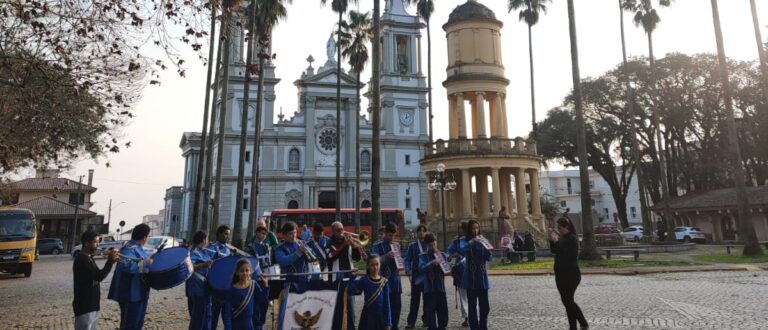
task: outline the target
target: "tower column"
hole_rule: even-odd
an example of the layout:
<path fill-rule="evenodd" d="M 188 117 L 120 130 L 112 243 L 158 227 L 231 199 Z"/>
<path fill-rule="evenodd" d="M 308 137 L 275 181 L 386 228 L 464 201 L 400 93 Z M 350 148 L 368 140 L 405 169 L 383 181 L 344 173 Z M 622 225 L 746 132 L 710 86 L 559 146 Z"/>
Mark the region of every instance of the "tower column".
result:
<path fill-rule="evenodd" d="M 501 109 L 502 122 L 501 120 L 503 134 L 502 135 L 503 137 L 508 138 L 509 134 L 508 127 L 508 119 L 506 109 L 506 95 L 503 93 L 500 94 L 501 102 Z"/>
<path fill-rule="evenodd" d="M 466 119 L 466 115 L 464 105 L 464 98 L 463 93 L 456 93 L 455 106 L 458 116 L 458 138 L 467 138 L 466 128 L 467 130 Z"/>
<path fill-rule="evenodd" d="M 491 170 L 492 184 L 493 194 L 492 198 L 493 198 L 494 213 L 498 214 L 498 212 L 501 208 L 501 197 L 499 177 L 499 168 L 493 167 Z M 492 215 L 493 223 L 493 230 L 495 231 L 499 229 L 498 218 L 495 214 L 493 217 Z"/>
<path fill-rule="evenodd" d="M 480 171 L 476 177 L 477 197 L 478 204 L 477 209 L 477 218 L 483 218 L 488 216 L 490 212 L 489 207 L 487 173 L 486 175 L 485 169 L 480 169 Z"/>
<path fill-rule="evenodd" d="M 451 140 L 458 138 L 458 130 L 459 128 L 456 111 L 456 101 L 453 96 L 449 96 L 448 100 L 449 106 L 449 136 Z"/>
<path fill-rule="evenodd" d="M 518 216 L 522 217 L 528 214 L 527 203 L 526 205 L 525 179 L 525 172 L 523 168 L 517 168 L 515 175 L 516 193 L 515 193 L 517 201 Z"/>
<path fill-rule="evenodd" d="M 488 136 L 486 129 L 486 118 L 485 111 L 484 92 L 476 92 L 476 102 L 475 106 L 477 115 L 477 125 L 478 129 L 477 138 L 487 138 Z"/>
<path fill-rule="evenodd" d="M 503 176 L 506 186 L 506 190 L 507 196 L 506 201 L 509 213 L 510 213 L 511 215 L 513 207 L 517 204 L 515 204 L 514 195 L 512 192 L 511 176 L 510 171 L 505 171 Z"/>
<path fill-rule="evenodd" d="M 539 188 L 539 175 L 538 170 L 534 169 L 529 172 L 531 189 L 531 203 L 532 211 L 534 218 L 541 229 L 545 228 L 544 222 L 544 218 L 542 214 L 540 201 Z"/>
<path fill-rule="evenodd" d="M 492 127 L 494 127 L 492 136 L 497 137 L 505 137 L 506 135 L 504 129 L 503 114 L 502 101 L 500 93 L 496 93 L 494 97 L 494 103 L 493 120 Z"/>
<path fill-rule="evenodd" d="M 504 175 L 503 169 L 498 170 L 499 186 L 499 193 L 500 202 L 499 210 L 501 206 L 506 206 L 509 212 L 510 210 L 510 206 L 508 203 L 508 196 L 510 192 L 509 189 L 509 177 Z"/>
<path fill-rule="evenodd" d="M 462 200 L 463 198 L 463 190 L 464 182 L 460 172 L 458 172 L 458 177 L 454 177 L 456 184 L 457 189 L 454 191 L 453 195 L 454 211 L 452 218 L 455 219 L 460 219 L 463 213 L 464 205 Z"/>
<path fill-rule="evenodd" d="M 469 173 L 469 169 L 465 168 L 460 170 L 462 174 L 461 178 L 462 200 L 462 212 L 463 210 L 462 218 L 468 218 L 472 216 L 472 201 L 471 197 L 472 191 L 472 186 L 470 177 Z"/>

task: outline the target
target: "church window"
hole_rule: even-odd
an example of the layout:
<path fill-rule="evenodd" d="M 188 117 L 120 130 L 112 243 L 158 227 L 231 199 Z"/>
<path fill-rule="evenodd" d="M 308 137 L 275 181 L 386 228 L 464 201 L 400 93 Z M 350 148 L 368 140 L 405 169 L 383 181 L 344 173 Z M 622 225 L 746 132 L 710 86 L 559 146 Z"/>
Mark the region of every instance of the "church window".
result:
<path fill-rule="evenodd" d="M 406 197 L 405 200 L 405 209 L 411 209 L 411 199 L 410 197 Z"/>
<path fill-rule="evenodd" d="M 361 171 L 366 172 L 370 172 L 371 170 L 371 158 L 369 150 L 365 150 L 361 152 L 360 159 L 360 165 Z"/>
<path fill-rule="evenodd" d="M 333 129 L 329 128 L 325 128 L 320 134 L 318 140 L 320 146 L 323 150 L 327 151 L 331 151 L 335 150 L 336 146 L 337 132 Z"/>
<path fill-rule="evenodd" d="M 408 36 L 404 35 L 396 35 L 396 49 L 397 71 L 402 74 L 409 72 L 409 68 L 408 43 Z"/>
<path fill-rule="evenodd" d="M 405 165 L 411 165 L 411 162 L 410 155 L 405 155 Z"/>
<path fill-rule="evenodd" d="M 298 149 L 294 148 L 290 150 L 289 154 L 289 158 L 288 171 L 299 171 L 300 169 L 300 153 Z"/>
<path fill-rule="evenodd" d="M 248 198 L 244 198 L 243 200 L 242 209 L 244 210 L 248 210 L 249 203 L 249 199 Z"/>
<path fill-rule="evenodd" d="M 245 162 L 250 162 L 250 151 L 246 151 L 245 156 Z"/>
<path fill-rule="evenodd" d="M 287 208 L 290 209 L 298 209 L 299 207 L 299 205 L 297 201 L 296 200 L 292 200 L 288 203 Z"/>

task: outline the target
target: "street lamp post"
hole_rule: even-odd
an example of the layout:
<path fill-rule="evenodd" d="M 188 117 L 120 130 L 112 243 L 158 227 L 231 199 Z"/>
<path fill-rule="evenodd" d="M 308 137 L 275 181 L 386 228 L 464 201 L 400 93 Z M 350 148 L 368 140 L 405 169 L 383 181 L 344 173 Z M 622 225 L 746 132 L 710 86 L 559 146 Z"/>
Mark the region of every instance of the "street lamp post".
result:
<path fill-rule="evenodd" d="M 456 189 L 456 183 L 453 177 L 449 177 L 445 175 L 445 164 L 439 163 L 436 168 L 437 172 L 433 177 L 432 182 L 428 183 L 428 190 L 440 192 L 441 216 L 442 220 L 443 244 L 443 251 L 447 251 L 447 240 L 446 221 L 445 210 L 444 191 L 448 190 L 449 191 Z"/>

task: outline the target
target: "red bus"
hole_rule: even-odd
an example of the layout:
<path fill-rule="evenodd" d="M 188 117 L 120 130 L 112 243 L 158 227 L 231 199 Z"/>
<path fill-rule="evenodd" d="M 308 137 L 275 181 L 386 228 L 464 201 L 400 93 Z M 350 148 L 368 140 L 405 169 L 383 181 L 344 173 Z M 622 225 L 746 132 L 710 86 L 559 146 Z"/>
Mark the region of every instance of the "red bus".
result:
<path fill-rule="evenodd" d="M 269 219 L 278 237 L 282 239 L 282 235 L 278 233 L 283 224 L 289 221 L 295 222 L 298 226 L 297 235 L 301 235 L 302 228 L 305 224 L 310 231 L 315 223 L 321 223 L 325 228 L 324 235 L 331 236 L 331 225 L 336 219 L 335 209 L 331 208 L 318 208 L 316 209 L 276 209 L 271 212 Z M 403 211 L 399 209 L 387 208 L 381 208 L 382 226 L 393 222 L 398 226 L 398 235 L 404 235 L 404 218 Z M 372 216 L 370 208 L 360 209 L 360 229 L 368 231 L 374 241 L 378 231 L 371 228 Z M 355 208 L 343 208 L 341 211 L 341 221 L 346 232 L 355 232 L 355 224 L 354 220 L 355 212 Z"/>

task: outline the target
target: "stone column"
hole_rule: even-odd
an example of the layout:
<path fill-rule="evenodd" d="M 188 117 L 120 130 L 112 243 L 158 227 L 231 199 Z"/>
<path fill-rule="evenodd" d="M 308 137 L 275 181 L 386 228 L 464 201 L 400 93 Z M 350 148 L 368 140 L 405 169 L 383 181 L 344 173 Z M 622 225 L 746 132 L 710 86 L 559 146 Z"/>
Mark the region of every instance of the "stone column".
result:
<path fill-rule="evenodd" d="M 504 173 L 504 180 L 506 185 L 507 199 L 506 198 L 507 205 L 506 205 L 509 213 L 512 214 L 512 210 L 514 205 L 516 205 L 515 202 L 515 197 L 513 193 L 512 192 L 511 175 L 509 171 L 508 171 Z"/>
<path fill-rule="evenodd" d="M 462 218 L 468 218 L 472 216 L 472 198 L 471 200 L 472 188 L 471 181 L 469 173 L 469 169 L 461 169 L 462 176 L 461 177 L 462 201 L 462 212 L 463 210 Z"/>
<path fill-rule="evenodd" d="M 448 98 L 449 106 L 449 136 L 451 140 L 458 138 L 458 122 L 456 112 L 456 100 L 453 94 Z"/>
<path fill-rule="evenodd" d="M 505 137 L 506 135 L 504 128 L 503 110 L 502 105 L 502 101 L 500 93 L 496 93 L 494 97 L 494 106 L 493 121 L 492 126 L 495 128 L 492 130 L 496 132 L 491 136 L 498 137 Z"/>
<path fill-rule="evenodd" d="M 503 93 L 500 94 L 501 98 L 502 118 L 502 123 L 503 137 L 507 138 L 509 137 L 508 124 L 508 119 L 506 109 L 506 95 Z"/>
<path fill-rule="evenodd" d="M 515 173 L 516 193 L 517 206 L 518 212 L 518 216 L 522 217 L 528 214 L 526 199 L 525 184 L 525 172 L 523 168 L 517 168 Z"/>
<path fill-rule="evenodd" d="M 531 170 L 529 173 L 530 178 L 531 196 L 531 206 L 533 215 L 538 217 L 542 216 L 541 210 L 539 186 L 539 174 L 537 170 Z"/>
<path fill-rule="evenodd" d="M 498 216 L 497 218 L 498 213 L 501 208 L 501 193 L 499 177 L 499 168 L 492 168 L 491 169 L 493 195 L 494 216 L 493 214 L 493 229 L 494 231 L 499 229 L 498 220 Z"/>
<path fill-rule="evenodd" d="M 473 100 L 471 101 L 470 102 L 471 108 L 472 124 L 472 138 L 475 139 L 478 137 L 478 121 L 477 104 L 478 103 Z"/>
<path fill-rule="evenodd" d="M 499 187 L 500 195 L 499 193 L 500 201 L 500 206 L 504 206 L 507 207 L 508 212 L 511 213 L 510 206 L 508 202 L 510 192 L 508 180 L 508 176 L 505 176 L 503 170 L 499 169 Z"/>
<path fill-rule="evenodd" d="M 455 219 L 460 219 L 463 213 L 464 205 L 462 200 L 463 196 L 463 183 L 461 173 L 457 171 L 455 174 L 454 179 L 456 182 L 456 189 L 453 195 L 454 197 L 452 201 L 454 205 L 454 209 L 455 211 L 452 218 Z"/>
<path fill-rule="evenodd" d="M 477 197 L 478 206 L 477 207 L 477 214 L 478 218 L 482 218 L 487 217 L 490 213 L 489 207 L 487 175 L 484 168 L 476 177 Z"/>
<path fill-rule="evenodd" d="M 458 116 L 458 138 L 466 138 L 467 136 L 466 129 L 467 131 L 466 115 L 464 105 L 464 97 L 462 92 L 456 93 L 455 106 Z"/>
<path fill-rule="evenodd" d="M 486 129 L 486 118 L 485 111 L 484 92 L 476 92 L 476 104 L 477 122 L 478 132 L 477 137 L 482 139 L 483 138 L 487 138 L 488 136 Z"/>
<path fill-rule="evenodd" d="M 418 65 L 418 70 L 417 72 L 420 76 L 422 73 L 422 59 L 421 61 L 422 55 L 422 41 L 421 43 L 422 38 L 420 34 L 417 37 L 417 55 L 414 59 L 414 61 L 416 61 Z"/>

